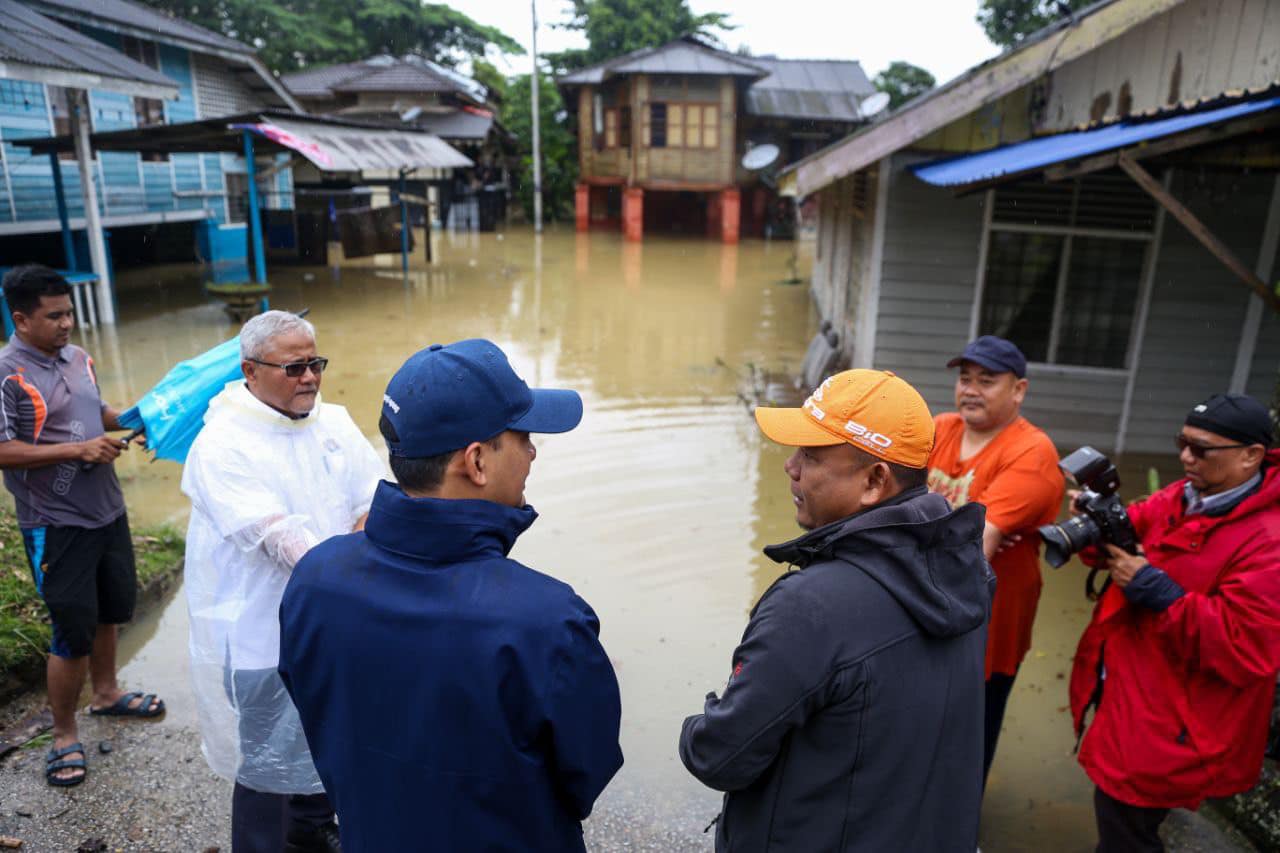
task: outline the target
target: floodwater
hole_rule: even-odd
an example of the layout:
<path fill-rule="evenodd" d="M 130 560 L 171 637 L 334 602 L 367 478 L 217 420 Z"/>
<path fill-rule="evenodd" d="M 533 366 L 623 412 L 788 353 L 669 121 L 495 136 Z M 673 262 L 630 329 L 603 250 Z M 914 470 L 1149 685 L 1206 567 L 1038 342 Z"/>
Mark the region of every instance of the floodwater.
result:
<path fill-rule="evenodd" d="M 406 278 L 395 259 L 350 262 L 335 268 L 273 268 L 273 307 L 311 310 L 321 353 L 332 360 L 321 391 L 327 401 L 344 404 L 378 449 L 376 422 L 383 386 L 406 356 L 427 344 L 483 335 L 497 341 L 530 384 L 575 388 L 584 396 L 586 415 L 578 431 L 542 438 L 526 495 L 542 516 L 516 547 L 514 557 L 571 583 L 596 610 L 622 686 L 624 767 L 587 827 L 593 849 L 711 849 L 711 836 L 701 831 L 718 812 L 719 796 L 687 776 L 675 753 L 681 720 L 701 709 L 704 693 L 721 688 L 751 605 L 782 570 L 759 553 L 763 546 L 798 534 L 782 465 L 787 451 L 761 439 L 745 401 L 763 373 L 797 373 L 814 324 L 806 287 L 782 284 L 790 273 L 791 245 L 748 242 L 734 248 L 700 240 L 647 239 L 643 244 L 623 244 L 616 235 L 510 231 L 502 235 L 435 235 L 436 264 L 428 268 L 418 253 Z M 1088 615 L 1081 569 L 1075 564 L 1047 575 L 1033 646 L 1016 685 L 983 810 L 983 850 L 1088 850 L 1094 842 L 1089 783 L 1074 762 L 1066 693 L 1070 657 Z M 172 365 L 235 333 L 217 306 L 206 302 L 191 267 L 136 270 L 121 276 L 121 326 L 83 336 L 98 364 L 105 397 L 119 403 L 134 400 Z M 172 715 L 188 716 L 185 607 L 181 594 L 126 636 L 124 680 L 164 692 Z M 133 451 L 118 466 L 134 523 L 184 523 L 188 508 L 178 488 L 180 468 Z"/>

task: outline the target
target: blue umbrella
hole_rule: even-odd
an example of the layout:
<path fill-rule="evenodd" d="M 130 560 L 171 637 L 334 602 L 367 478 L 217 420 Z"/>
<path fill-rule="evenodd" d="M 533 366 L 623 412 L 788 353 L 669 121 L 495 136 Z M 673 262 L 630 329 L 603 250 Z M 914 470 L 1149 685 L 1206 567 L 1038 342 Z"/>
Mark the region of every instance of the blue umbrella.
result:
<path fill-rule="evenodd" d="M 191 359 L 178 363 L 148 392 L 132 407 L 119 416 L 120 425 L 134 429 L 134 436 L 144 431 L 147 435 L 147 446 L 157 457 L 183 463 L 197 435 L 203 426 L 203 418 L 211 400 L 230 382 L 242 378 L 239 337 L 237 336 Z"/>

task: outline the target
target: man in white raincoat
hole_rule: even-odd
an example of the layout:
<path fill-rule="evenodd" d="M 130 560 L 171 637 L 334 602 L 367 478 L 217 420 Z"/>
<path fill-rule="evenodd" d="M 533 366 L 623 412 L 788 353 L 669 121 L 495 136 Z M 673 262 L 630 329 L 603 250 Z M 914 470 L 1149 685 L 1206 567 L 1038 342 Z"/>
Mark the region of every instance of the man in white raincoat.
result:
<path fill-rule="evenodd" d="M 280 600 L 294 565 L 311 547 L 329 537 L 361 528 L 378 482 L 384 475 L 384 464 L 343 407 L 320 402 L 319 387 L 327 360 L 317 355 L 313 325 L 288 312 L 270 311 L 248 320 L 240 334 L 244 382 L 232 382 L 213 400 L 185 465 L 181 489 L 193 502 L 186 549 L 185 584 L 189 603 L 192 673 L 205 755 L 212 770 L 235 783 L 232 808 L 232 853 L 301 853 L 340 849 L 331 807 L 314 768 L 297 713 L 277 673 Z"/>

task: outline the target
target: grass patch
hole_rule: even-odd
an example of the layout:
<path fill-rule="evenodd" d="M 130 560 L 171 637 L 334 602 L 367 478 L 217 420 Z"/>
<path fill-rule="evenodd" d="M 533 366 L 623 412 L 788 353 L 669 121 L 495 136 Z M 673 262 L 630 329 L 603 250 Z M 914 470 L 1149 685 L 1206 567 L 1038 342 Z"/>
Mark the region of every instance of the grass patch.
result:
<path fill-rule="evenodd" d="M 12 511 L 4 509 L 0 511 L 0 672 L 13 673 L 29 669 L 33 666 L 41 667 L 49 646 L 51 634 L 47 612 L 35 588 L 20 531 Z M 133 538 L 139 587 L 144 587 L 156 577 L 166 574 L 182 559 L 185 546 L 183 538 L 170 527 L 151 529 L 133 529 Z"/>

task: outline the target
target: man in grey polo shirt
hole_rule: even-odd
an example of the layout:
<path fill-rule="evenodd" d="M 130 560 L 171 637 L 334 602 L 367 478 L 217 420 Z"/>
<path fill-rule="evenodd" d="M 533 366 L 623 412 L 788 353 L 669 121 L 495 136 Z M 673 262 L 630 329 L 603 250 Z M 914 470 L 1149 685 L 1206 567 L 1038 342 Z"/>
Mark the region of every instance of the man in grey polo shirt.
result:
<path fill-rule="evenodd" d="M 75 705 L 88 670 L 93 690 L 90 714 L 154 718 L 164 712 L 164 703 L 151 694 L 125 693 L 117 684 L 115 666 L 117 625 L 132 619 L 136 593 L 134 556 L 123 497 L 112 464 L 127 444 L 104 433 L 121 429 L 116 412 L 101 400 L 91 357 L 68 341 L 75 321 L 69 284 L 52 269 L 31 264 L 11 270 L 3 279 L 3 290 L 17 333 L 0 352 L 0 461 L 5 487 L 13 494 L 34 582 L 50 613 L 53 636 L 47 666 L 48 695 L 54 721 L 53 746 L 46 758 L 46 779 L 51 786 L 72 786 L 84 781 L 86 752 L 78 740 Z"/>

